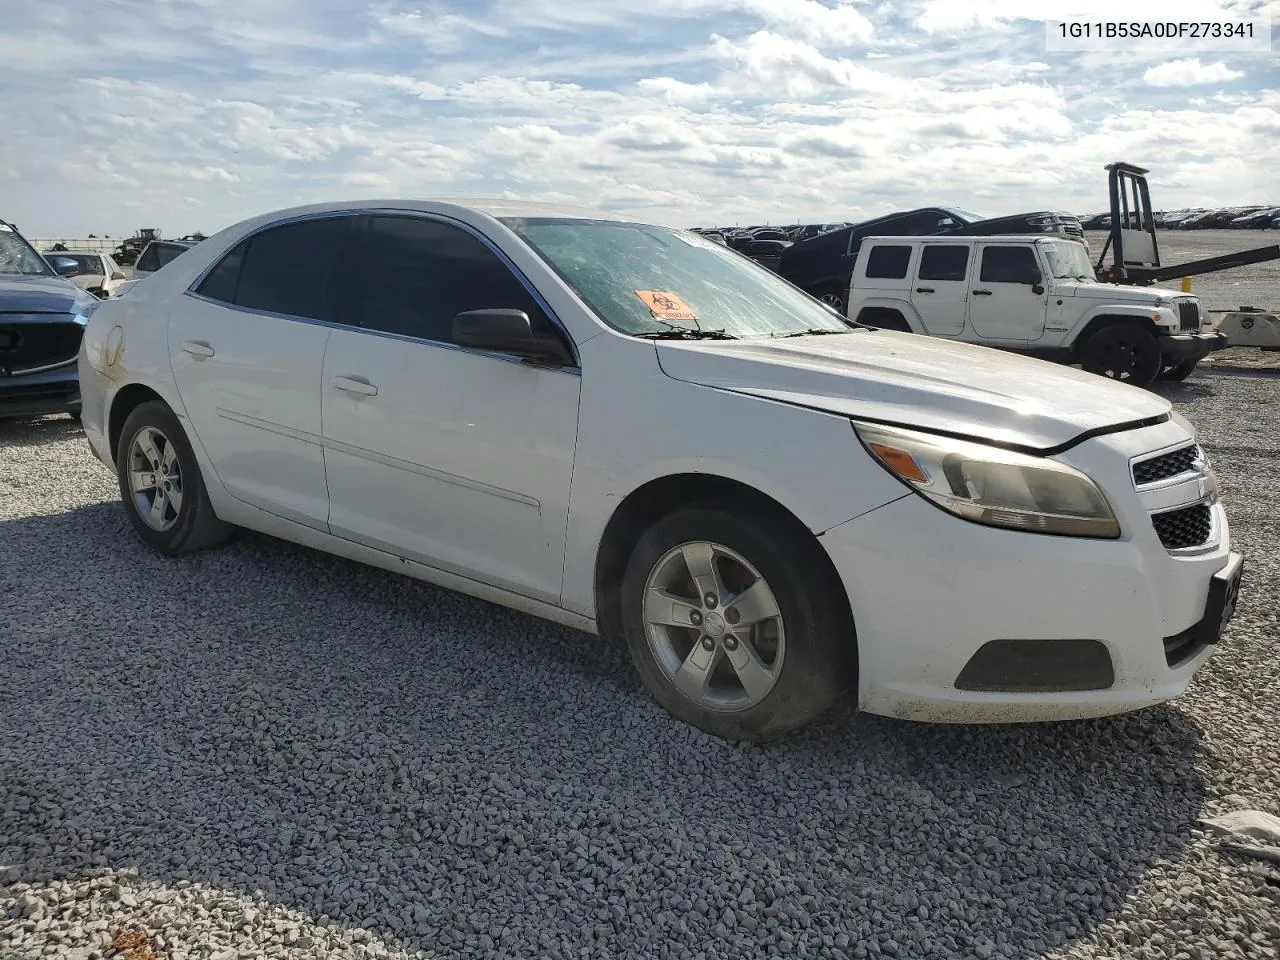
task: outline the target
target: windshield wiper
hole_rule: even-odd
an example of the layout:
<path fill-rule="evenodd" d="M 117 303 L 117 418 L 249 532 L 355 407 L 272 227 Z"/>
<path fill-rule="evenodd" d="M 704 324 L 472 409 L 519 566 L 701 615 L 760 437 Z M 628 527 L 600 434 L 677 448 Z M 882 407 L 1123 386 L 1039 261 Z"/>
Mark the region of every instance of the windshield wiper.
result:
<path fill-rule="evenodd" d="M 721 330 L 683 329 L 668 329 L 635 335 L 641 338 L 655 340 L 736 340 L 740 338 Z"/>
<path fill-rule="evenodd" d="M 842 334 L 854 332 L 854 328 L 840 329 L 815 328 L 798 331 L 785 333 L 772 333 L 768 335 L 773 338 L 788 338 L 806 336 L 816 336 L 825 335 Z"/>

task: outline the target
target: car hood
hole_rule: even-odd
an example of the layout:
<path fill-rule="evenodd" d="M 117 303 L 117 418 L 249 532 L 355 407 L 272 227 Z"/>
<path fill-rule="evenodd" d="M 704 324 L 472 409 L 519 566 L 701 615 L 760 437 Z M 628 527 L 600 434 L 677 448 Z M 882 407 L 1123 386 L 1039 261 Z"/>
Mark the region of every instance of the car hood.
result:
<path fill-rule="evenodd" d="M 847 334 L 754 340 L 658 342 L 658 358 L 664 373 L 677 380 L 803 406 L 861 419 L 971 437 L 1030 450 L 1046 451 L 1066 445 L 1087 433 L 1167 417 L 1172 405 L 1157 395 L 1072 368 L 986 348 L 890 331 L 855 331 Z"/>
<path fill-rule="evenodd" d="M 61 277 L 52 276 L 10 276 L 0 275 L 0 313 L 75 313 L 77 309 L 95 301 L 93 296 L 79 289 L 76 285 Z"/>
<path fill-rule="evenodd" d="M 1166 288 L 1121 286 L 1097 282 L 1059 280 L 1054 283 L 1053 292 L 1054 296 L 1066 296 L 1096 299 L 1103 299 L 1114 302 L 1152 303 L 1159 298 L 1170 299 L 1187 296 L 1179 291 Z"/>

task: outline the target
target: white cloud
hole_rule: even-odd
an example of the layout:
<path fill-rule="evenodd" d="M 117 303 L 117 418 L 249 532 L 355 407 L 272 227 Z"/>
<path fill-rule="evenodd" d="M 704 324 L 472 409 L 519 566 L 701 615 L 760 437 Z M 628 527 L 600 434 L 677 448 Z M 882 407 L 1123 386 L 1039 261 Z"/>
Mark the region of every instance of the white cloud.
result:
<path fill-rule="evenodd" d="M 506 195 L 628 210 L 677 223 L 857 218 L 930 203 L 954 204 L 994 213 L 1049 207 L 1088 210 L 1106 205 L 1102 164 L 1119 157 L 1152 166 L 1152 191 L 1161 206 L 1263 201 L 1274 191 L 1274 146 L 1280 136 L 1280 90 L 1268 74 L 1222 54 L 1198 70 L 1244 72 L 1226 96 L 1211 84 L 1174 98 L 1143 81 L 1146 66 L 1105 54 L 1045 56 L 1043 26 L 1023 19 L 1026 8 L 989 0 L 967 8 L 912 0 L 861 5 L 798 0 L 491 0 L 483 15 L 463 0 L 379 0 L 357 12 L 347 0 L 263 0 L 230 23 L 217 6 L 179 1 L 113 0 L 130 27 L 127 40 L 104 32 L 89 49 L 75 38 L 65 4 L 18 6 L 0 39 L 0 176 L 24 189 L 7 191 L 5 215 L 44 233 L 124 233 L 153 222 L 174 233 L 217 229 L 236 219 L 296 203 L 355 196 Z M 963 38 L 901 26 L 927 15 L 965 33 Z"/>
<path fill-rule="evenodd" d="M 1176 87 L 1228 82 L 1241 78 L 1244 74 L 1240 71 L 1232 69 L 1222 62 L 1206 64 L 1195 58 L 1185 58 L 1166 62 L 1150 68 L 1142 75 L 1143 82 L 1152 87 Z"/>

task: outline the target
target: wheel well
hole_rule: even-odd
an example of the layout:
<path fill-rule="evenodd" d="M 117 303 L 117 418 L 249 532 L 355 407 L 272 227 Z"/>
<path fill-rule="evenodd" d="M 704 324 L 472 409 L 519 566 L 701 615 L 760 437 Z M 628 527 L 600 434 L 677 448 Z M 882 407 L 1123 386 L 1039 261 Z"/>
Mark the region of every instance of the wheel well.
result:
<path fill-rule="evenodd" d="M 130 384 L 118 392 L 111 406 L 108 425 L 108 437 L 110 454 L 114 461 L 119 443 L 120 435 L 125 421 L 133 410 L 143 403 L 154 400 L 164 402 L 162 397 L 152 389 L 139 384 Z"/>
<path fill-rule="evenodd" d="M 1072 343 L 1072 351 L 1075 356 L 1079 356 L 1085 345 L 1096 333 L 1103 329 L 1114 326 L 1130 324 L 1143 327 L 1142 319 L 1134 316 L 1116 315 L 1102 315 L 1091 318 Z"/>
<path fill-rule="evenodd" d="M 904 315 L 901 311 L 895 308 L 880 306 L 870 306 L 861 309 L 857 318 L 858 323 L 866 325 L 910 332 L 911 328 Z"/>
<path fill-rule="evenodd" d="M 745 518 L 760 520 L 763 524 L 788 526 L 812 545 L 818 558 L 831 578 L 830 588 L 837 589 L 850 623 L 852 618 L 843 584 L 829 557 L 807 526 L 778 501 L 743 483 L 710 474 L 679 474 L 651 481 L 630 494 L 616 510 L 606 526 L 597 556 L 595 578 L 596 618 L 601 635 L 616 637 L 621 635 L 620 587 L 626 566 L 639 539 L 660 518 L 679 509 L 699 505 L 724 507 Z"/>

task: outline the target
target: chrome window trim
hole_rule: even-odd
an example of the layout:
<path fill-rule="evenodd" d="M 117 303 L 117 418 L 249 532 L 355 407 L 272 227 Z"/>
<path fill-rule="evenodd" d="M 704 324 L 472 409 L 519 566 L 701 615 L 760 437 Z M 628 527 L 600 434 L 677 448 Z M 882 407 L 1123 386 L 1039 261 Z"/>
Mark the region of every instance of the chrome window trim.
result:
<path fill-rule="evenodd" d="M 244 313 L 357 332 L 412 343 L 417 343 L 533 366 L 526 358 L 418 337 L 370 329 L 360 326 L 261 310 L 229 303 L 199 294 L 197 289 L 226 256 L 245 242 L 270 229 L 310 220 L 366 216 L 397 216 L 412 219 L 429 220 L 460 228 L 480 241 L 507 267 L 540 307 L 563 337 L 576 361 L 573 365 L 538 368 L 573 374 L 581 376 L 581 364 L 576 343 L 563 323 L 542 294 L 509 257 L 487 236 L 471 225 L 444 214 L 393 208 L 377 207 L 304 214 L 268 223 L 238 238 L 197 275 L 182 294 L 220 307 Z"/>

